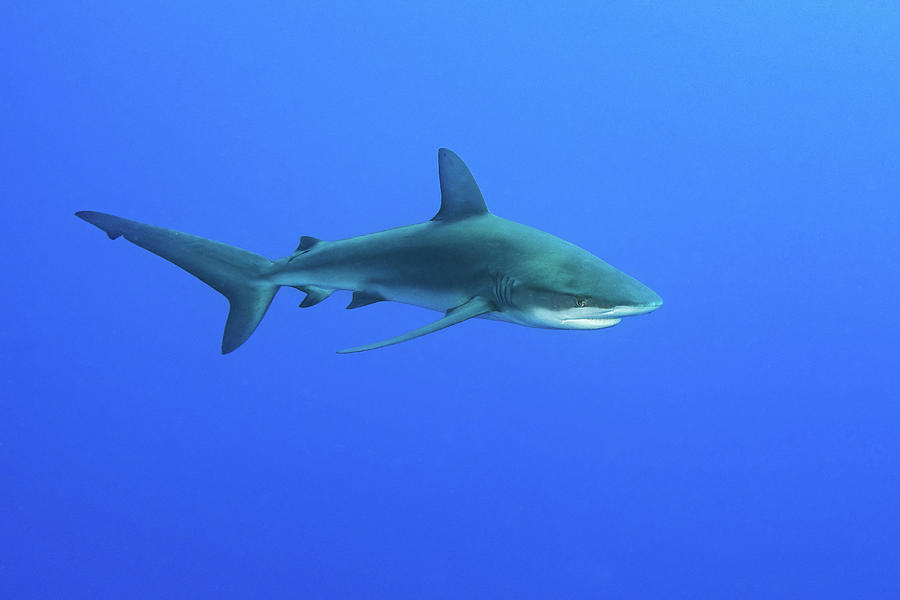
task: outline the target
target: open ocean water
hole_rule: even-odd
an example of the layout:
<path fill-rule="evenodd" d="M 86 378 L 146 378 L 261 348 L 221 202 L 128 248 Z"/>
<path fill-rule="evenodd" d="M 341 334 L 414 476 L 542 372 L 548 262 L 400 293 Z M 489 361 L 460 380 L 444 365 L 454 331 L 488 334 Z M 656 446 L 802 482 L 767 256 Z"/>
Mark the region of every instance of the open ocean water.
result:
<path fill-rule="evenodd" d="M 0 8 L 0 195 L 3 201 L 0 354 L 0 598 L 386 598 L 813 598 L 900 599 L 900 7 L 896 2 L 626 3 L 598 2 L 243 2 L 147 3 L 80 2 L 14 3 Z M 476 319 L 389 349 L 342 357 L 335 350 L 400 334 L 437 317 L 426 309 L 387 303 L 346 311 L 347 292 L 300 311 L 301 293 L 283 288 L 251 340 L 230 356 L 218 353 L 227 301 L 189 275 L 123 239 L 113 242 L 71 213 L 96 209 L 230 243 L 276 259 L 292 252 L 300 235 L 337 239 L 430 219 L 438 208 L 437 147 L 451 147 L 469 164 L 493 213 L 569 239 L 647 284 L 666 300 L 661 310 L 600 331 L 550 331 Z"/>

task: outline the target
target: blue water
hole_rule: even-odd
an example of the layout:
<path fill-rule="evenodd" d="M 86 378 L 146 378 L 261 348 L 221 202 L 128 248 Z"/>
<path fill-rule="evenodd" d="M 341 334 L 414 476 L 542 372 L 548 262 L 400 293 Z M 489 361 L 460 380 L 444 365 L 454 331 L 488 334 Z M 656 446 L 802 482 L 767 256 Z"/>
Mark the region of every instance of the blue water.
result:
<path fill-rule="evenodd" d="M 0 40 L 0 187 L 4 205 L 0 414 L 0 598 L 900 598 L 899 205 L 900 197 L 900 11 L 894 3 L 759 3 L 743 8 L 713 3 L 473 3 L 172 3 L 167 6 L 69 2 L 4 7 Z M 384 303 L 346 312 L 346 294 L 300 311 L 300 292 L 282 289 L 251 341 L 230 356 L 218 354 L 227 302 L 176 267 L 71 216 L 76 209 L 99 210 L 220 240 L 276 258 L 293 251 L 300 234 L 335 239 L 429 219 L 439 203 L 436 150 L 451 147 L 470 165 L 493 212 L 576 242 L 661 293 L 663 308 L 601 332 L 546 331 L 477 319 L 396 347 L 347 357 L 333 351 L 399 334 L 437 317 L 425 309 Z"/>

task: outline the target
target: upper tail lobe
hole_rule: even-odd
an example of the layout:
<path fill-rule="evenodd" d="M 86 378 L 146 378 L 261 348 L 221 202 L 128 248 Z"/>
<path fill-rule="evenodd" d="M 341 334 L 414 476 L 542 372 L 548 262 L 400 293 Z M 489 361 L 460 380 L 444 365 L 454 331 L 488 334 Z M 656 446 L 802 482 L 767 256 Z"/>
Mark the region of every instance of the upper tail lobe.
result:
<path fill-rule="evenodd" d="M 206 283 L 229 299 L 230 307 L 222 342 L 222 353 L 226 354 L 236 349 L 248 339 L 260 322 L 279 287 L 269 281 L 268 277 L 275 264 L 265 257 L 225 244 L 180 232 L 137 222 L 99 212 L 82 211 L 74 213 L 80 218 L 100 228 L 112 239 L 122 236 L 129 241 L 154 253 L 177 265 Z"/>

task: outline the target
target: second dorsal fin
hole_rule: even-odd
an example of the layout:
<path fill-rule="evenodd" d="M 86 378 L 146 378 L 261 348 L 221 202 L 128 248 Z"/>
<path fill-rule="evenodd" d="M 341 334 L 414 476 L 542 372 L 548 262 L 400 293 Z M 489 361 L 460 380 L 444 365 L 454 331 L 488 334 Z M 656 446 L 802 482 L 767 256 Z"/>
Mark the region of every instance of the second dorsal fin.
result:
<path fill-rule="evenodd" d="M 301 236 L 299 244 L 295 252 L 308 251 L 316 245 L 323 241 L 319 239 L 311 236 Z"/>
<path fill-rule="evenodd" d="M 481 192 L 471 173 L 465 164 L 455 153 L 448 149 L 441 148 L 438 153 L 439 163 L 439 173 L 441 193 L 441 208 L 432 220 L 437 221 L 452 221 L 490 212 L 487 208 Z"/>

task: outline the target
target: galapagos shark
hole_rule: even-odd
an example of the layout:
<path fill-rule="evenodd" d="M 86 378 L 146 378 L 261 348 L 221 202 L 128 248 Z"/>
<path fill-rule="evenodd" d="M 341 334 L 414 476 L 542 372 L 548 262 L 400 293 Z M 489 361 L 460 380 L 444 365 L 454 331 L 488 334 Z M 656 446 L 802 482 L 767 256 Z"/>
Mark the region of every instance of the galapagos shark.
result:
<path fill-rule="evenodd" d="M 294 253 L 275 261 L 239 248 L 192 235 L 93 211 L 78 211 L 75 215 L 103 230 L 111 240 L 121 236 L 184 269 L 225 296 L 230 304 L 221 347 L 223 355 L 234 351 L 253 334 L 280 286 L 290 286 L 306 293 L 300 307 L 312 307 L 337 290 L 352 291 L 348 310 L 381 301 L 406 303 L 440 311 L 444 316 L 429 324 L 396 337 L 338 351 L 342 353 L 362 352 L 410 340 L 476 317 L 505 321 L 532 327 L 559 329 L 599 329 L 616 325 L 624 317 L 648 313 L 661 306 L 662 300 L 654 291 L 580 247 L 531 227 L 490 214 L 479 188 L 465 163 L 453 152 L 442 147 L 438 153 L 441 204 L 438 213 L 429 221 L 336 241 L 303 236 Z"/>

